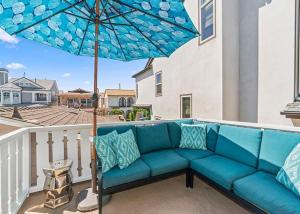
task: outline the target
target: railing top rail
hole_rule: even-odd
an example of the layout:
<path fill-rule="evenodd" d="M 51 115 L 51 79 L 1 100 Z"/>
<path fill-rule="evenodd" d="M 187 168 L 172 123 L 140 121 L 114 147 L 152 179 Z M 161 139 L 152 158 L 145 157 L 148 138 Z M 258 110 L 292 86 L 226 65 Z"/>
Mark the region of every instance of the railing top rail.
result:
<path fill-rule="evenodd" d="M 26 133 L 28 133 L 28 128 L 23 128 L 16 130 L 8 133 L 1 136 L 0 137 L 0 146 L 2 143 L 6 143 L 6 142 L 16 138 L 16 136 L 18 136 L 22 135 Z"/>

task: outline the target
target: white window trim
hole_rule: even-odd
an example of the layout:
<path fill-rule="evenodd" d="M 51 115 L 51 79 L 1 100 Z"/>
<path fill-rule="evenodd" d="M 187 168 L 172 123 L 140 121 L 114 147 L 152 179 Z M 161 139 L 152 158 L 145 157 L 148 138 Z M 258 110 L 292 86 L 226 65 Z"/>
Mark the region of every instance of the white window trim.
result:
<path fill-rule="evenodd" d="M 162 87 L 162 71 L 157 72 L 155 74 L 155 96 L 158 97 L 162 96 L 163 92 Z M 157 83 L 157 79 L 156 76 L 159 74 L 161 74 L 161 83 Z M 157 92 L 157 86 L 160 85 L 161 85 L 161 92 L 159 95 Z"/>
<path fill-rule="evenodd" d="M 216 36 L 216 1 L 214 0 L 210 0 L 205 3 L 206 4 L 201 5 L 201 0 L 198 0 L 198 24 L 200 36 L 198 37 L 199 39 L 199 45 L 201 45 L 215 38 Z M 213 2 L 213 35 L 209 37 L 204 40 L 201 39 L 202 30 L 201 15 L 201 9 L 211 2 Z"/>
<path fill-rule="evenodd" d="M 180 118 L 183 119 L 182 110 L 183 110 L 182 106 L 183 108 L 182 103 L 183 105 L 182 99 L 188 97 L 190 98 L 190 118 L 194 117 L 193 116 L 192 107 L 192 102 L 193 104 L 192 99 L 192 94 L 183 94 L 181 95 L 180 96 Z M 187 119 L 186 117 L 185 119 Z"/>

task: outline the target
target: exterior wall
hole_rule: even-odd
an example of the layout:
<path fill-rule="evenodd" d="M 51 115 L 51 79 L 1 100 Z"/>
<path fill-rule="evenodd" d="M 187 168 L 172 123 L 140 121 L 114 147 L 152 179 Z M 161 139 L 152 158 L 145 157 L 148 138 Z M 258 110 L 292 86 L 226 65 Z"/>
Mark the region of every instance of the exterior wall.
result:
<path fill-rule="evenodd" d="M 293 102 L 294 97 L 294 49 L 295 45 L 294 41 L 295 25 L 295 1 L 289 1 L 273 0 L 267 5 L 259 10 L 259 61 L 259 79 L 258 86 L 259 90 L 258 95 L 258 122 L 265 123 L 292 125 L 292 121 L 279 114 L 281 112 L 287 103 Z"/>
<path fill-rule="evenodd" d="M 153 116 L 163 117 L 163 119 L 180 118 L 180 95 L 185 94 L 192 94 L 192 117 L 222 119 L 223 110 L 222 109 L 222 37 L 219 35 L 222 35 L 222 1 L 216 1 L 216 37 L 203 44 L 198 45 L 198 38 L 196 38 L 179 49 L 168 58 L 158 58 L 153 61 L 153 73 L 147 78 L 137 80 L 138 88 L 138 99 L 137 104 L 152 104 L 152 108 Z M 198 26 L 198 1 L 186 1 L 185 5 L 188 12 L 195 25 Z M 154 74 L 159 71 L 162 71 L 162 96 L 155 98 L 155 87 Z"/>
<path fill-rule="evenodd" d="M 27 104 L 28 103 L 32 103 L 32 93 L 30 92 L 22 92 L 21 98 L 22 102 L 22 103 Z"/>
<path fill-rule="evenodd" d="M 222 96 L 223 112 L 222 119 L 227 120 L 238 121 L 239 119 L 239 61 L 239 0 L 227 0 L 226 3 L 222 4 L 222 34 L 217 35 L 222 38 L 222 48 L 221 46 L 222 54 L 221 58 L 222 62 L 222 82 L 223 80 L 222 89 Z"/>
<path fill-rule="evenodd" d="M 130 96 L 107 96 L 107 108 L 115 107 L 119 107 L 119 99 L 122 97 L 124 97 L 126 100 L 126 106 L 127 104 L 127 100 L 129 97 Z M 136 99 L 135 97 L 131 97 L 133 98 L 133 104 L 135 103 Z"/>

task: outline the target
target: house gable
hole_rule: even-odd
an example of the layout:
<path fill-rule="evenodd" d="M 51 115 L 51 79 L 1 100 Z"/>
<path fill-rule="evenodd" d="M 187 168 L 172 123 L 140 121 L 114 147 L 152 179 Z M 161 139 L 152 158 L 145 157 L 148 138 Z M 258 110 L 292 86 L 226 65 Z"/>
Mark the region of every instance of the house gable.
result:
<path fill-rule="evenodd" d="M 30 80 L 25 77 L 24 77 L 17 79 L 12 82 L 13 83 L 18 86 L 22 88 L 30 89 L 34 90 L 35 89 L 43 89 L 41 90 L 45 89 L 45 88 L 38 84 Z"/>

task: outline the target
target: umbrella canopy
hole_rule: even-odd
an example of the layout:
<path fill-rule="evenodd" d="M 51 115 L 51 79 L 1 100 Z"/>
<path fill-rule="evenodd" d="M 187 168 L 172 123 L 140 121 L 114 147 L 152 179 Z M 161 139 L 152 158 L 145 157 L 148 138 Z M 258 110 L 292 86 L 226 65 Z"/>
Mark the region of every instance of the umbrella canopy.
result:
<path fill-rule="evenodd" d="M 47 45 L 64 50 L 76 55 L 90 56 L 94 56 L 95 52 L 95 26 L 97 21 L 99 24 L 99 48 L 98 46 L 99 57 L 127 61 L 137 59 L 153 57 L 169 56 L 179 47 L 198 35 L 198 33 L 183 6 L 182 0 L 104 0 L 100 1 L 98 16 L 95 9 L 95 0 L 2 0 L 0 3 L 0 27 L 9 34 L 40 42 Z"/>

